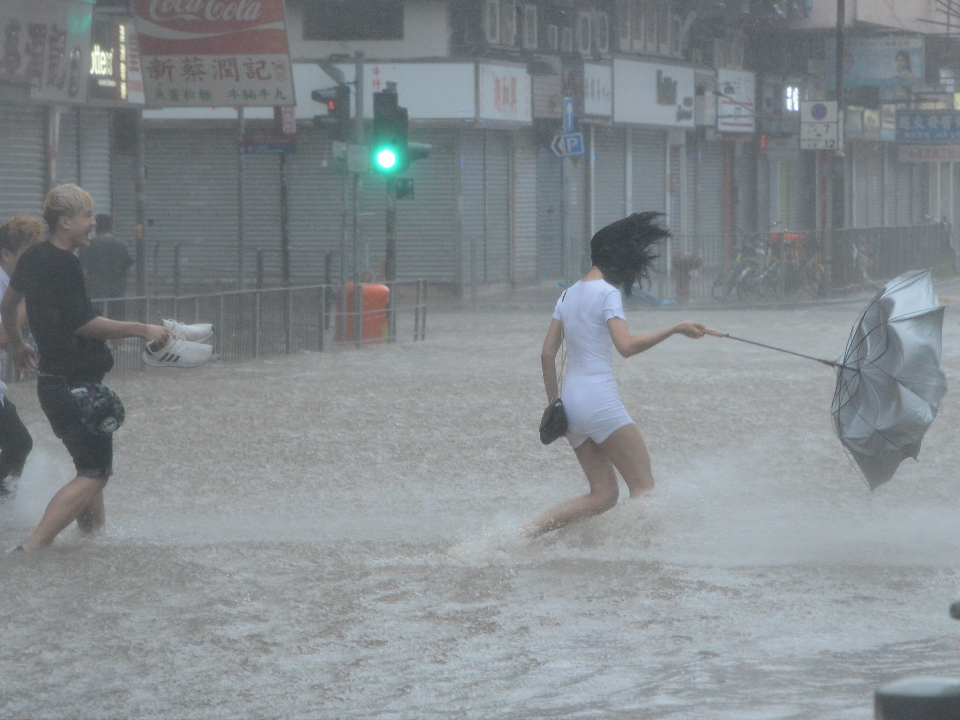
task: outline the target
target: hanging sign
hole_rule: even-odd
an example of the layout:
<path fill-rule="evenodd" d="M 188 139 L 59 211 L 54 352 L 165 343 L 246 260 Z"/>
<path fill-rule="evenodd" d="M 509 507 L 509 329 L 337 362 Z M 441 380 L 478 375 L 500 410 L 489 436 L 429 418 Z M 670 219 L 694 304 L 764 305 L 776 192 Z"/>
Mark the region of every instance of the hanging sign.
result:
<path fill-rule="evenodd" d="M 717 77 L 717 104 L 716 127 L 719 132 L 736 133 L 754 133 L 756 120 L 755 93 L 755 76 L 753 72 L 719 69 Z"/>
<path fill-rule="evenodd" d="M 282 106 L 295 104 L 294 90 L 284 12 L 284 0 L 133 0 L 139 38 L 147 105 L 154 107 L 207 107 Z"/>
<path fill-rule="evenodd" d="M 87 99 L 90 104 L 114 106 L 119 105 L 143 105 L 145 101 L 139 63 L 139 53 L 134 23 L 94 20 L 91 36 L 91 59 L 87 85 Z"/>
<path fill-rule="evenodd" d="M 85 103 L 87 84 L 86 79 L 90 66 L 90 38 L 93 5 L 89 3 L 52 0 L 2 0 L 0 8 L 0 81 L 29 84 L 31 99 L 54 103 Z"/>

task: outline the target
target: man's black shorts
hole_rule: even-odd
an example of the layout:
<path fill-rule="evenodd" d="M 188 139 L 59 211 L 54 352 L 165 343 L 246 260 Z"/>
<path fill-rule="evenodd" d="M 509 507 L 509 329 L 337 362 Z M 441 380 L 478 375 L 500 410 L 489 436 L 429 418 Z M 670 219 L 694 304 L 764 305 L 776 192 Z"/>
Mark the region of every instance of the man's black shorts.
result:
<path fill-rule="evenodd" d="M 86 477 L 107 479 L 112 473 L 113 443 L 111 434 L 103 435 L 95 434 L 85 427 L 81 419 L 79 408 L 70 392 L 71 387 L 62 377 L 40 376 L 38 380 L 37 391 L 40 404 L 51 425 L 55 435 L 62 441 L 73 459 L 77 474 Z"/>

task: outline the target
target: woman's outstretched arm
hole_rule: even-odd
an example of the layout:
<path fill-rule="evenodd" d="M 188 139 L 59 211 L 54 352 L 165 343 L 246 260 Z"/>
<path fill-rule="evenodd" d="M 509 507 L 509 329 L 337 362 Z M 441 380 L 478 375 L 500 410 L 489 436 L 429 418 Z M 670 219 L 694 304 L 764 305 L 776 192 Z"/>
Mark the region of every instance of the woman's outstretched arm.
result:
<path fill-rule="evenodd" d="M 556 357 L 561 346 L 562 338 L 562 322 L 553 318 L 546 336 L 541 354 L 541 360 L 544 385 L 549 404 L 558 398 L 558 381 L 556 365 Z"/>
<path fill-rule="evenodd" d="M 621 318 L 614 317 L 606 322 L 615 347 L 622 357 L 626 358 L 646 351 L 674 334 L 681 334 L 694 339 L 702 338 L 706 329 L 703 324 L 691 322 L 681 322 L 669 328 L 641 335 L 630 335 L 626 321 Z"/>

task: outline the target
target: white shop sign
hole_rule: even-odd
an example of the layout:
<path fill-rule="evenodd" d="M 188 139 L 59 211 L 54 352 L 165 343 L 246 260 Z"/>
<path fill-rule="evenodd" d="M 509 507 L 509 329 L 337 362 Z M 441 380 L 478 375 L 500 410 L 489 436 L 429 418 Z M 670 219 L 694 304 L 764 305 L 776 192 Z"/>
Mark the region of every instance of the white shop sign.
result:
<path fill-rule="evenodd" d="M 718 132 L 737 133 L 753 133 L 755 129 L 756 110 L 755 101 L 755 75 L 751 72 L 719 69 L 717 79 L 717 128 Z"/>
<path fill-rule="evenodd" d="M 368 120 L 373 118 L 373 94 L 386 89 L 387 82 L 396 82 L 399 106 L 407 108 L 410 120 L 473 119 L 476 115 L 474 85 L 474 63 L 365 63 L 364 68 L 364 115 Z M 300 82 L 307 82 L 306 68 L 310 69 L 311 82 L 320 84 L 312 88 L 333 87 L 335 82 L 317 66 L 310 64 L 297 64 L 294 69 L 298 100 L 303 97 Z M 309 101 L 309 89 L 307 102 L 298 104 L 298 119 L 325 113 L 325 108 Z M 353 82 L 355 75 L 355 66 L 351 64 L 337 65 L 347 82 Z M 351 115 L 355 115 L 355 107 L 351 107 Z"/>
<path fill-rule="evenodd" d="M 514 122 L 532 124 L 532 88 L 531 79 L 525 67 L 480 64 L 478 70 L 478 119 Z"/>
<path fill-rule="evenodd" d="M 615 59 L 613 68 L 614 86 L 614 122 L 690 128 L 694 127 L 695 72 L 692 68 L 619 59 Z"/>
<path fill-rule="evenodd" d="M 595 116 L 610 117 L 613 113 L 613 70 L 611 66 L 586 63 L 584 67 L 584 114 L 588 116 Z"/>

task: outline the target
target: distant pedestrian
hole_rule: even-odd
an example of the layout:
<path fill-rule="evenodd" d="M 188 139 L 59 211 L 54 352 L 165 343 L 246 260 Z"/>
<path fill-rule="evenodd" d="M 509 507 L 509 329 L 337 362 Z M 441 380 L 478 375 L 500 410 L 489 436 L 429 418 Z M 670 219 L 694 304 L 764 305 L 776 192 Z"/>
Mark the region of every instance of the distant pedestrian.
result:
<path fill-rule="evenodd" d="M 91 240 L 89 246 L 80 250 L 80 258 L 84 271 L 88 296 L 93 300 L 102 299 L 123 298 L 126 294 L 128 273 L 133 264 L 133 260 L 125 243 L 113 237 L 113 217 L 107 214 L 98 214 L 96 218 L 96 237 Z"/>
<path fill-rule="evenodd" d="M 565 338 L 569 352 L 561 398 L 568 422 L 567 437 L 587 477 L 591 492 L 556 505 L 520 529 L 527 537 L 535 537 L 582 518 L 602 513 L 615 506 L 619 493 L 616 471 L 623 477 L 632 498 L 654 487 L 649 456 L 641 435 L 621 402 L 612 363 L 613 346 L 625 358 L 641 353 L 677 333 L 697 340 L 705 334 L 704 325 L 684 321 L 671 327 L 643 335 L 630 335 L 625 318 L 621 293 L 629 295 L 636 280 L 646 275 L 654 257 L 650 248 L 669 234 L 655 223 L 658 213 L 637 213 L 597 231 L 591 241 L 591 259 L 593 266 L 581 281 L 567 289 L 559 299 L 541 352 L 542 374 L 549 404 L 556 401 L 558 393 L 556 357 Z"/>
<path fill-rule="evenodd" d="M 90 195 L 76 185 L 57 186 L 47 194 L 43 214 L 49 230 L 49 240 L 31 246 L 22 254 L 0 305 L 0 314 L 16 367 L 25 371 L 38 371 L 37 392 L 41 406 L 56 436 L 64 443 L 73 460 L 77 475 L 53 496 L 38 526 L 19 548 L 33 550 L 50 544 L 59 532 L 76 520 L 81 531 L 92 535 L 105 525 L 103 490 L 112 472 L 113 446 L 111 434 L 123 420 L 123 408 L 118 397 L 101 384 L 104 376 L 111 368 L 114 360 L 105 340 L 139 336 L 157 351 L 173 342 L 166 329 L 159 326 L 105 319 L 95 312 L 86 291 L 82 269 L 74 251 L 88 245 L 90 233 L 96 228 Z M 40 356 L 20 336 L 18 309 L 24 298 L 30 325 Z"/>
<path fill-rule="evenodd" d="M 0 497 L 11 494 L 33 445 L 31 436 L 19 417 L 15 406 L 6 393 L 6 386 L 0 379 Z M 0 297 L 5 294 L 20 257 L 28 247 L 43 240 L 45 234 L 43 224 L 36 220 L 23 216 L 16 216 L 0 225 Z M 16 311 L 17 329 L 20 333 L 26 324 L 25 304 L 20 303 Z M 0 326 L 0 362 L 4 359 L 9 345 L 6 333 Z"/>

